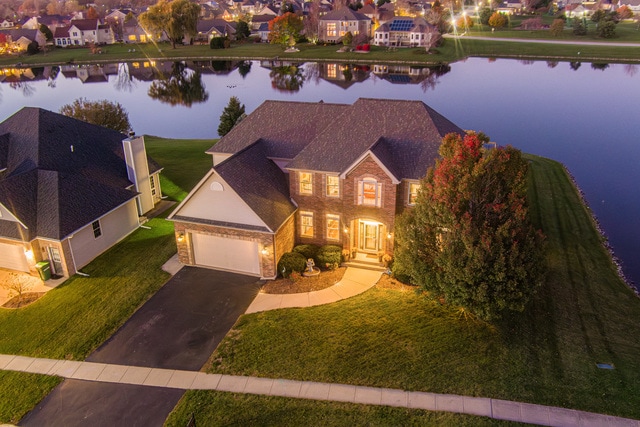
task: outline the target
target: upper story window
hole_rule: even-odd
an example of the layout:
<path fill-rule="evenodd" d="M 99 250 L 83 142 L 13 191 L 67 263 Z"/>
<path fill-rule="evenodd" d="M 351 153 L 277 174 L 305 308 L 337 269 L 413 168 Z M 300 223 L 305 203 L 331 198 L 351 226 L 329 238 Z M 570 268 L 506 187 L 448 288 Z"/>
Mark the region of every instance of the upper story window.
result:
<path fill-rule="evenodd" d="M 337 34 L 337 27 L 336 23 L 327 23 L 327 36 L 336 36 Z"/>
<path fill-rule="evenodd" d="M 313 212 L 301 211 L 300 214 L 300 222 L 301 228 L 300 232 L 301 236 L 306 237 L 314 237 L 313 216 Z"/>
<path fill-rule="evenodd" d="M 375 179 L 371 178 L 367 178 L 359 182 L 358 187 L 358 204 L 362 205 L 380 207 L 381 205 L 382 189 L 382 183 L 378 183 Z"/>
<path fill-rule="evenodd" d="M 94 236 L 94 238 L 97 238 L 101 236 L 102 234 L 101 229 L 101 225 L 99 220 L 97 220 L 92 223 L 92 227 Z"/>
<path fill-rule="evenodd" d="M 309 172 L 299 172 L 299 185 L 300 183 L 299 192 L 301 194 L 313 194 L 313 184 L 312 182 L 313 174 Z"/>
<path fill-rule="evenodd" d="M 340 195 L 340 188 L 339 177 L 337 176 L 327 175 L 326 178 L 326 196 L 329 197 L 339 197 Z"/>
<path fill-rule="evenodd" d="M 409 183 L 409 187 L 408 202 L 409 205 L 415 205 L 416 200 L 418 191 L 420 187 L 420 184 L 416 183 Z"/>

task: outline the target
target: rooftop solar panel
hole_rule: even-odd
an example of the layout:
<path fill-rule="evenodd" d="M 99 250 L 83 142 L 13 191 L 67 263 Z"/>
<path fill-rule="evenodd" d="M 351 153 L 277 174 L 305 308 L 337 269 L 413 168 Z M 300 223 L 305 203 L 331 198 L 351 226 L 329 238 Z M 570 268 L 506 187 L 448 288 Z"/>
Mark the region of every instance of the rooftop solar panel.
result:
<path fill-rule="evenodd" d="M 390 30 L 393 31 L 407 31 L 413 27 L 413 20 L 401 19 L 397 20 L 395 20 L 390 23 Z"/>

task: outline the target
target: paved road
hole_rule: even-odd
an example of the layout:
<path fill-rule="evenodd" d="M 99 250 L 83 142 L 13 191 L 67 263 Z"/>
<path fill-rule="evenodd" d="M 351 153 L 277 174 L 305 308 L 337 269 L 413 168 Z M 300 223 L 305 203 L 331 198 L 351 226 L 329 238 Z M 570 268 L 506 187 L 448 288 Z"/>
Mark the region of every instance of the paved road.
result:
<path fill-rule="evenodd" d="M 521 43 L 530 43 L 551 44 L 574 45 L 580 46 L 581 45 L 588 46 L 592 45 L 597 46 L 628 47 L 640 47 L 640 43 L 609 42 L 584 41 L 562 40 L 527 39 L 493 37 L 471 36 L 457 36 L 449 34 L 446 34 L 442 37 L 454 39 L 468 39 L 490 41 L 512 42 Z"/>
<path fill-rule="evenodd" d="M 89 357 L 87 361 L 115 364 L 198 371 L 237 319 L 247 308 L 259 290 L 256 278 L 212 270 L 186 267 L 179 272 L 129 319 L 127 323 Z M 145 426 L 160 425 L 185 391 L 135 385 L 95 383 L 75 380 L 67 380 L 51 392 L 39 405 L 22 419 L 19 425 L 32 426 Z"/>

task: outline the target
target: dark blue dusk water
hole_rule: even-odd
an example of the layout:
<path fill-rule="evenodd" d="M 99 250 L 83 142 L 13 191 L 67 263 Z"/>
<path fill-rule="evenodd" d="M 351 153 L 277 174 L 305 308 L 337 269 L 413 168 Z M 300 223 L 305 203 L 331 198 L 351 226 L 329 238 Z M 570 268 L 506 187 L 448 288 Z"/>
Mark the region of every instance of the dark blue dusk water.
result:
<path fill-rule="evenodd" d="M 567 63 L 560 63 L 553 67 L 544 62 L 525 63 L 512 60 L 469 59 L 425 78 L 427 72 L 414 70 L 408 75 L 403 70 L 384 75 L 382 66 L 348 70 L 345 74 L 352 79 L 347 83 L 342 66 L 306 64 L 287 72 L 304 79 L 301 83 L 290 75 L 271 77 L 272 70 L 254 61 L 244 79 L 237 68 L 225 69 L 218 64 L 202 68 L 202 79 L 208 98 L 206 102 L 194 102 L 190 107 L 165 103 L 147 96 L 151 81 L 156 76 L 123 64 L 105 68 L 107 76 L 84 79 L 85 75 L 72 69 L 59 73 L 55 79 L 46 79 L 50 69 L 39 70 L 15 83 L 16 78 L 9 76 L 0 85 L 0 121 L 24 106 L 37 106 L 55 111 L 79 97 L 116 100 L 126 107 L 135 132 L 175 138 L 215 138 L 220 114 L 231 96 L 239 97 L 249 113 L 266 99 L 351 103 L 360 97 L 422 100 L 465 129 L 482 130 L 501 145 L 511 144 L 527 152 L 552 158 L 564 163 L 575 177 L 623 263 L 625 272 L 634 282 L 640 283 L 640 106 L 640 66 L 613 64 L 603 69 L 584 63 L 575 70 Z M 170 64 L 165 64 L 165 74 L 170 73 Z M 183 76 L 191 77 L 192 71 L 187 69 Z"/>

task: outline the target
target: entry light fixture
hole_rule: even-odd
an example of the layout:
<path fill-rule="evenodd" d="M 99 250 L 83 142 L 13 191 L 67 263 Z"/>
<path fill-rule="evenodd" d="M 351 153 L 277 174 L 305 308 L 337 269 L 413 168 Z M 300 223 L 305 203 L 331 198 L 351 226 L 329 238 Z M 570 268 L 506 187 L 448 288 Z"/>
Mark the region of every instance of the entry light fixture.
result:
<path fill-rule="evenodd" d="M 268 249 L 266 245 L 264 245 L 261 251 L 262 255 L 267 255 L 268 253 Z"/>
<path fill-rule="evenodd" d="M 179 232 L 181 233 L 178 233 L 177 237 L 177 241 L 181 243 L 182 242 L 184 241 L 185 237 L 185 236 L 183 232 Z"/>
<path fill-rule="evenodd" d="M 387 239 L 391 239 L 392 235 L 392 233 L 390 232 L 388 233 L 387 234 Z"/>

